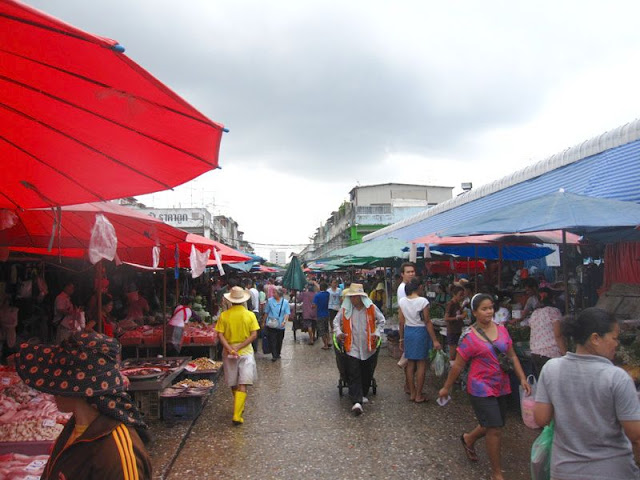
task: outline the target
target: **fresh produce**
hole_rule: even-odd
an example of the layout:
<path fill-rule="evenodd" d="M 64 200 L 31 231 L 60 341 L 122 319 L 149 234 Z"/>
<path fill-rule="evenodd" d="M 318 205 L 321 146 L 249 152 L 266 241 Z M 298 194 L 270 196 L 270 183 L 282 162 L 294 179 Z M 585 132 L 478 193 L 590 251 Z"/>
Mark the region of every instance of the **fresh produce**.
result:
<path fill-rule="evenodd" d="M 201 388 L 210 388 L 214 386 L 214 384 L 212 381 L 205 379 L 197 380 L 185 379 L 180 381 L 173 385 L 173 387 Z"/>
<path fill-rule="evenodd" d="M 203 370 L 219 370 L 222 366 L 222 362 L 212 360 L 206 357 L 201 357 L 196 359 L 189 363 L 190 367 L 192 365 L 196 367 L 196 371 Z"/>

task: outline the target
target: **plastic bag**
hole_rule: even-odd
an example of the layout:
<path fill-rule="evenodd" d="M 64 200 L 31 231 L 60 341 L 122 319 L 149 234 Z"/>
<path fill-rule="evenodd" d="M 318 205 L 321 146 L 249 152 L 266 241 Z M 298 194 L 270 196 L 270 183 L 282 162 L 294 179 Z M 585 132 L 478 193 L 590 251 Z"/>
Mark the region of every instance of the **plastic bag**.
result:
<path fill-rule="evenodd" d="M 97 264 L 101 259 L 113 260 L 116 254 L 117 244 L 117 237 L 114 227 L 104 215 L 97 214 L 95 223 L 92 229 L 89 247 L 89 258 L 92 264 Z"/>
<path fill-rule="evenodd" d="M 531 455 L 531 476 L 532 480 L 550 480 L 551 476 L 551 460 L 554 431 L 554 423 L 553 421 L 544 428 L 541 434 L 537 437 L 532 446 Z"/>
<path fill-rule="evenodd" d="M 190 264 L 192 272 L 192 278 L 196 278 L 203 274 L 208 262 L 211 253 L 211 249 L 206 250 L 205 252 L 201 252 L 196 249 L 193 244 L 191 248 L 190 259 Z"/>
<path fill-rule="evenodd" d="M 445 373 L 447 364 L 448 364 L 448 359 L 445 353 L 441 350 L 432 350 L 432 352 L 436 352 L 431 354 L 431 360 L 432 368 L 434 372 L 437 377 L 441 377 Z"/>
<path fill-rule="evenodd" d="M 536 423 L 534 417 L 536 382 L 534 375 L 528 375 L 527 380 L 531 386 L 531 395 L 527 396 L 522 386 L 519 387 L 520 401 L 520 405 L 523 423 L 528 427 L 534 429 L 541 428 Z"/>

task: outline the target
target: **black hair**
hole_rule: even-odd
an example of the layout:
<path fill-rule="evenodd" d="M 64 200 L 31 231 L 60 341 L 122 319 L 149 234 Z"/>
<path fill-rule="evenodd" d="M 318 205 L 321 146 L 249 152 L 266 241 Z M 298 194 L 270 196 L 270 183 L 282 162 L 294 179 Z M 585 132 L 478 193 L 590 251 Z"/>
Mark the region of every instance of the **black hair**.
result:
<path fill-rule="evenodd" d="M 537 290 L 539 286 L 538 281 L 534 278 L 529 277 L 523 280 L 523 285 L 526 289 L 526 287 L 530 288 L 535 289 Z"/>
<path fill-rule="evenodd" d="M 613 326 L 616 322 L 615 317 L 607 311 L 594 307 L 583 310 L 578 316 L 568 316 L 563 320 L 562 327 L 563 333 L 566 337 L 574 339 L 577 344 L 584 345 L 589 338 L 594 333 L 603 336 L 613 330 Z"/>
<path fill-rule="evenodd" d="M 476 311 L 484 300 L 490 300 L 493 305 L 494 299 L 491 295 L 483 293 L 481 293 L 474 295 L 475 296 L 471 299 L 470 306 L 472 311 Z"/>
<path fill-rule="evenodd" d="M 327 281 L 322 281 L 320 284 L 320 290 L 325 291 L 323 290 L 327 290 L 328 286 L 326 282 Z"/>
<path fill-rule="evenodd" d="M 540 288 L 539 292 L 542 293 L 547 293 L 541 299 L 541 303 L 545 306 L 554 306 L 554 302 L 555 292 L 549 288 L 547 287 L 542 287 L 544 288 Z"/>
<path fill-rule="evenodd" d="M 404 273 L 405 268 L 408 267 L 413 267 L 415 272 L 415 264 L 412 262 L 404 262 L 401 264 L 400 271 L 402 273 Z"/>
<path fill-rule="evenodd" d="M 451 288 L 451 295 L 453 296 L 460 292 L 463 292 L 464 290 L 465 289 L 461 286 L 455 285 Z"/>
<path fill-rule="evenodd" d="M 420 289 L 421 283 L 419 279 L 415 277 L 414 277 L 406 284 L 405 285 L 405 292 L 407 296 L 409 296 Z"/>
<path fill-rule="evenodd" d="M 102 295 L 101 293 L 101 302 L 103 307 L 113 302 L 112 296 L 108 294 L 103 293 Z"/>

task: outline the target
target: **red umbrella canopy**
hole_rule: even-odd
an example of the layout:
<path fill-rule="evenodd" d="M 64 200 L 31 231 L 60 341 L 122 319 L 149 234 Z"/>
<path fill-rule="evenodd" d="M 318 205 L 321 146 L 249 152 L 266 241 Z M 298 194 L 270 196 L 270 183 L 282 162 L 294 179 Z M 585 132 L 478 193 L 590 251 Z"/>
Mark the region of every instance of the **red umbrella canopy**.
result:
<path fill-rule="evenodd" d="M 223 126 L 208 119 L 146 71 L 123 54 L 123 48 L 115 41 L 90 34 L 13 0 L 0 0 L 0 157 L 2 161 L 0 180 L 0 208 L 31 208 L 105 200 L 164 190 L 181 184 L 217 166 L 219 149 Z"/>
<path fill-rule="evenodd" d="M 97 214 L 102 214 L 113 224 L 118 241 L 118 254 L 129 249 L 147 249 L 150 253 L 153 246 L 174 244 L 185 241 L 189 233 L 171 226 L 155 218 L 132 209 L 111 202 L 101 202 L 62 207 L 59 218 L 60 224 L 59 233 L 55 232 L 52 252 L 47 252 L 57 214 L 53 209 L 36 209 L 15 212 L 18 218 L 16 225 L 8 229 L 0 230 L 0 245 L 34 253 L 43 253 L 58 254 L 58 248 L 68 251 L 70 257 L 84 256 L 89 246 L 92 230 Z"/>

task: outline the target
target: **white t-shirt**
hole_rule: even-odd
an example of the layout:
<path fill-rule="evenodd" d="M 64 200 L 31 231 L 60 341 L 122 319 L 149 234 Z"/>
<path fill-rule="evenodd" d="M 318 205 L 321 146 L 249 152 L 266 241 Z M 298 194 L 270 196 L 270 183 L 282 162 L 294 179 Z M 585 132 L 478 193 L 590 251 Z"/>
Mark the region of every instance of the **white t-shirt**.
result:
<path fill-rule="evenodd" d="M 253 312 L 259 312 L 260 298 L 260 292 L 254 287 L 252 287 L 249 291 L 251 298 L 253 310 Z"/>
<path fill-rule="evenodd" d="M 400 299 L 399 306 L 405 318 L 405 326 L 416 327 L 424 327 L 426 326 L 424 322 L 420 317 L 420 312 L 429 305 L 429 301 L 425 297 L 410 298 L 405 296 L 404 298 Z"/>
<path fill-rule="evenodd" d="M 340 288 L 336 288 L 335 291 L 330 288 L 326 291 L 330 294 L 328 306 L 329 310 L 339 311 L 341 306 L 342 301 L 341 296 L 342 291 Z"/>
<path fill-rule="evenodd" d="M 169 321 L 169 325 L 176 327 L 184 327 L 187 322 L 188 322 L 192 315 L 192 309 L 186 306 L 179 305 L 174 311 L 173 315 Z"/>
<path fill-rule="evenodd" d="M 406 298 L 405 285 L 405 283 L 403 282 L 398 286 L 397 291 L 397 301 L 399 302 L 401 298 Z"/>

